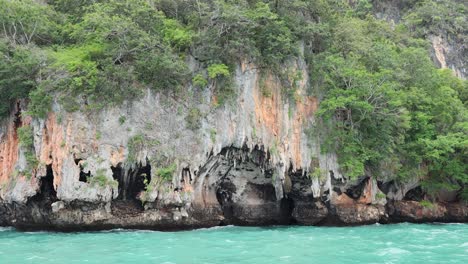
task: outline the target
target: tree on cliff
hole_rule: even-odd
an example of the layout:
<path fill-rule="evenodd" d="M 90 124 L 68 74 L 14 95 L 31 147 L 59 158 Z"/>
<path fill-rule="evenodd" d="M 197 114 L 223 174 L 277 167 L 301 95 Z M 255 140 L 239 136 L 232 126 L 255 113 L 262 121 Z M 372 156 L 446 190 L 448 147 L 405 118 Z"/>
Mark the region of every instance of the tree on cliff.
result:
<path fill-rule="evenodd" d="M 54 99 L 69 111 L 95 111 L 139 97 L 145 88 L 180 96 L 188 86 L 213 89 L 222 104 L 235 95 L 232 88 L 232 72 L 241 61 L 253 61 L 262 71 L 275 73 L 283 84 L 285 97 L 294 105 L 295 83 L 301 76 L 292 76 L 286 66 L 288 62 L 299 59 L 306 62 L 310 70 L 310 92 L 321 100 L 319 114 L 324 137 L 323 150 L 337 152 L 343 172 L 350 177 L 357 177 L 370 173 L 377 176 L 383 169 L 402 182 L 409 177 L 424 176 L 427 191 L 434 192 L 441 188 L 463 190 L 467 198 L 468 171 L 467 164 L 467 82 L 455 77 L 447 70 L 436 69 L 430 59 L 426 41 L 420 38 L 441 30 L 458 40 L 466 38 L 466 6 L 454 0 L 413 0 L 403 6 L 404 17 L 401 24 L 394 26 L 371 15 L 377 1 L 305 0 L 272 1 L 262 0 L 107 0 L 54 0 L 46 1 L 22 0 L 0 0 L 0 115 L 7 116 L 12 103 L 19 98 L 30 99 L 29 114 L 43 119 Z M 192 58 L 198 67 L 188 67 Z"/>

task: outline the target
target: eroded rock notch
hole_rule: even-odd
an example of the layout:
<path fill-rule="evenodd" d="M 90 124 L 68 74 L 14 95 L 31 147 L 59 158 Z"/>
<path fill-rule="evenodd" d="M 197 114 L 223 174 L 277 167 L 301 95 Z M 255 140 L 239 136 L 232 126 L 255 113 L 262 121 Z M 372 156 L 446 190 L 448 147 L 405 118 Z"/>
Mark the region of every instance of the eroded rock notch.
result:
<path fill-rule="evenodd" d="M 114 167 L 111 167 L 113 174 L 113 178 L 119 182 L 118 186 L 119 193 L 117 199 L 120 200 L 138 200 L 138 196 L 141 192 L 146 190 L 146 186 L 151 180 L 151 166 L 147 160 L 145 165 L 138 163 L 133 167 L 126 169 L 120 164 Z"/>

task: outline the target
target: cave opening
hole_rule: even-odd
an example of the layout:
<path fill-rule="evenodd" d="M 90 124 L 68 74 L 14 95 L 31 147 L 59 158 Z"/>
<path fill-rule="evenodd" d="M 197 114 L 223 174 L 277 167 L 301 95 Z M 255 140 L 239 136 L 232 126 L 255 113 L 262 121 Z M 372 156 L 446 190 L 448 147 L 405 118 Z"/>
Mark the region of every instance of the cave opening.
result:
<path fill-rule="evenodd" d="M 224 215 L 225 221 L 222 221 L 221 225 L 227 225 L 232 223 L 230 223 L 234 218 L 232 195 L 236 192 L 236 186 L 230 181 L 222 180 L 218 185 L 216 191 L 216 197 L 220 205 Z"/>
<path fill-rule="evenodd" d="M 88 182 L 88 178 L 92 175 L 91 174 L 90 172 L 85 173 L 81 168 L 79 176 L 79 181 L 82 182 Z"/>
<path fill-rule="evenodd" d="M 345 192 L 348 196 L 354 199 L 359 199 L 364 191 L 364 189 L 369 179 L 369 177 L 365 177 L 355 186 L 353 186 L 347 189 Z"/>
<path fill-rule="evenodd" d="M 138 195 L 142 192 L 146 190 L 146 186 L 148 185 L 151 180 L 151 167 L 148 161 L 146 166 L 141 166 L 141 164 L 136 168 L 134 170 L 130 170 L 129 175 L 131 175 L 130 179 L 130 183 L 127 189 L 127 199 L 137 199 Z"/>
<path fill-rule="evenodd" d="M 221 208 L 224 218 L 220 223 L 221 226 L 234 224 L 237 225 L 266 225 L 277 224 L 281 225 L 288 224 L 294 224 L 294 220 L 291 216 L 294 208 L 294 200 L 290 197 L 284 197 L 278 201 L 276 198 L 275 187 L 271 184 L 257 184 L 249 182 L 245 187 L 245 190 L 239 193 L 239 185 L 228 179 L 218 183 L 216 190 L 216 197 Z"/>
<path fill-rule="evenodd" d="M 88 182 L 89 177 L 91 176 L 91 172 L 90 171 L 86 172 L 84 172 L 84 167 L 82 163 L 82 159 L 78 158 L 75 158 L 74 161 L 77 166 L 79 166 L 80 170 L 79 177 L 79 181 L 82 182 Z"/>
<path fill-rule="evenodd" d="M 417 187 L 412 189 L 407 192 L 404 197 L 404 200 L 413 201 L 420 201 L 424 200 L 425 196 L 425 193 L 421 186 L 419 186 Z"/>
<path fill-rule="evenodd" d="M 54 178 L 52 166 L 51 164 L 46 166 L 46 175 L 40 178 L 39 181 L 39 188 L 38 193 L 34 196 L 32 197 L 31 201 L 50 203 L 50 204 L 58 200 L 56 191 L 54 187 Z"/>
<path fill-rule="evenodd" d="M 223 218 L 219 225 L 256 225 L 287 224 L 291 224 L 291 216 L 294 206 L 294 200 L 285 194 L 283 198 L 278 199 L 277 196 L 274 178 L 274 168 L 268 166 L 268 158 L 266 152 L 263 152 L 257 148 L 248 153 L 245 149 L 228 148 L 221 151 L 225 155 L 219 154 L 216 158 L 218 161 L 216 166 L 212 167 L 209 174 L 217 176 L 212 188 L 220 208 Z"/>
<path fill-rule="evenodd" d="M 147 185 L 151 180 L 151 166 L 148 161 L 144 167 L 141 163 L 135 167 L 128 170 L 125 170 L 120 163 L 116 166 L 111 167 L 113 174 L 113 178 L 118 181 L 118 195 L 117 200 L 129 201 L 131 200 L 135 201 L 138 200 L 138 195 L 142 192 L 146 190 Z"/>

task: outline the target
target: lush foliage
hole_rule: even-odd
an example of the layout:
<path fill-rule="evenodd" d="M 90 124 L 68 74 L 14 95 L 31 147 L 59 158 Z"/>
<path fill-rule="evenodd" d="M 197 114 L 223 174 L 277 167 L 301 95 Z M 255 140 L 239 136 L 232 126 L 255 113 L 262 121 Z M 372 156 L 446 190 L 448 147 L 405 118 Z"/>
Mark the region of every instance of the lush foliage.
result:
<path fill-rule="evenodd" d="M 287 100 L 298 101 L 294 83 L 303 77 L 287 70 L 288 63 L 299 58 L 304 59 L 310 69 L 310 92 L 321 100 L 315 132 L 323 138 L 322 151 L 336 151 L 344 173 L 352 178 L 368 174 L 405 181 L 408 177 L 424 177 L 426 190 L 431 193 L 443 188 L 460 190 L 468 198 L 467 147 L 467 82 L 454 77 L 449 70 L 436 69 L 429 58 L 427 42 L 422 38 L 432 35 L 445 35 L 454 43 L 466 43 L 467 6 L 456 0 L 410 0 L 400 4 L 402 16 L 401 23 L 393 27 L 389 23 L 375 18 L 372 12 L 391 1 L 361 0 L 354 1 L 334 0 L 232 0 L 53 0 L 47 1 L 21 0 L 0 0 L 0 116 L 5 116 L 16 98 L 29 98 L 29 115 L 45 118 L 53 100 L 59 103 L 68 111 L 86 111 L 99 109 L 138 97 L 147 88 L 164 93 L 181 93 L 186 86 L 215 91 L 218 106 L 234 96 L 233 75 L 240 62 L 254 62 L 260 69 L 277 73 L 284 85 Z M 129 160 L 133 162 L 146 141 L 141 134 L 129 140 Z M 188 127 L 199 130 L 203 114 L 198 108 L 191 108 L 186 118 Z M 466 46 L 461 45 L 459 54 L 466 54 Z M 268 87 L 262 87 L 263 95 L 269 96 Z M 125 123 L 125 117 L 121 117 L 120 124 Z"/>
<path fill-rule="evenodd" d="M 34 143 L 33 139 L 34 140 L 32 128 L 29 126 L 18 127 L 17 131 L 19 142 L 22 147 L 28 148 L 33 147 Z"/>
<path fill-rule="evenodd" d="M 172 180 L 173 175 L 177 167 L 175 163 L 172 163 L 166 167 L 162 167 L 157 169 L 156 171 L 156 175 L 162 178 L 161 179 L 168 181 Z"/>
<path fill-rule="evenodd" d="M 436 69 L 427 54 L 427 47 L 424 42 L 414 37 L 422 33 L 399 27 L 395 31 L 386 23 L 369 16 L 363 16 L 358 12 L 348 11 L 345 15 L 331 19 L 336 26 L 331 30 L 325 51 L 309 56 L 316 66 L 312 71 L 312 76 L 319 94 L 323 96 L 319 112 L 322 119 L 318 125 L 322 128 L 325 151 L 335 150 L 345 174 L 351 177 L 358 177 L 366 174 L 384 178 L 393 177 L 400 182 L 412 177 L 424 178 L 423 186 L 429 194 L 435 194 L 441 189 L 465 190 L 468 183 L 467 153 L 468 149 L 468 119 L 466 103 L 467 82 L 459 79 L 449 70 Z M 425 1 L 417 5 L 413 13 L 409 13 L 408 17 L 422 19 L 421 9 L 433 1 Z M 432 33 L 446 29 L 440 24 L 426 23 Z M 431 6 L 441 5 L 440 1 L 435 1 Z M 447 14 L 443 20 L 451 21 Z"/>

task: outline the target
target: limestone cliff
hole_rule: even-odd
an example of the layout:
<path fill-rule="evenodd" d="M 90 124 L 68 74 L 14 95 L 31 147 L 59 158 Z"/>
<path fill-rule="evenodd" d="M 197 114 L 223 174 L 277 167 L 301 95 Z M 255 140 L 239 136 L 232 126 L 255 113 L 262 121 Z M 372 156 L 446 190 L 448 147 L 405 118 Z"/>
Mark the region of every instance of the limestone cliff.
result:
<path fill-rule="evenodd" d="M 379 182 L 369 176 L 352 181 L 341 174 L 335 154 L 320 152 L 320 137 L 309 132 L 315 121 L 314 113 L 318 106 L 318 99 L 307 95 L 307 67 L 303 61 L 295 61 L 292 66 L 305 77 L 298 84 L 296 100 L 286 100 L 277 76 L 263 73 L 252 64 L 244 63 L 237 68 L 234 79 L 236 96 L 232 102 L 219 106 L 213 88 L 201 91 L 189 86 L 184 99 L 148 91 L 141 99 L 99 112 L 81 112 L 67 113 L 56 102 L 46 119 L 33 119 L 27 115 L 27 103 L 19 100 L 10 117 L 3 121 L 0 132 L 0 224 L 13 225 L 22 228 L 97 229 L 118 227 L 137 228 L 175 229 L 226 224 L 258 225 L 263 224 L 358 224 L 393 221 L 392 215 L 397 215 L 397 220 L 467 221 L 468 214 L 465 205 L 424 209 L 429 212 L 437 211 L 434 215 L 411 217 L 403 200 L 408 191 L 418 187 L 418 180 L 409 183 Z M 22 127 L 30 127 L 33 135 L 34 147 L 27 149 L 19 143 L 17 130 Z M 31 165 L 31 154 L 37 161 L 37 168 Z"/>
<path fill-rule="evenodd" d="M 468 72 L 467 64 L 468 58 L 468 49 L 466 43 L 466 29 L 460 33 L 448 32 L 445 29 L 435 28 L 431 30 L 426 30 L 425 37 L 430 43 L 431 56 L 435 64 L 440 68 L 447 68 L 452 70 L 457 77 L 464 79 L 466 79 Z M 401 22 L 402 19 L 408 11 L 414 9 L 418 4 L 417 2 L 413 3 L 401 0 L 386 0 L 384 1 L 374 1 L 373 12 L 377 18 L 386 20 L 391 24 L 396 25 Z M 456 3 L 464 3 L 461 1 L 453 1 Z M 438 18 L 433 19 L 437 20 Z"/>

